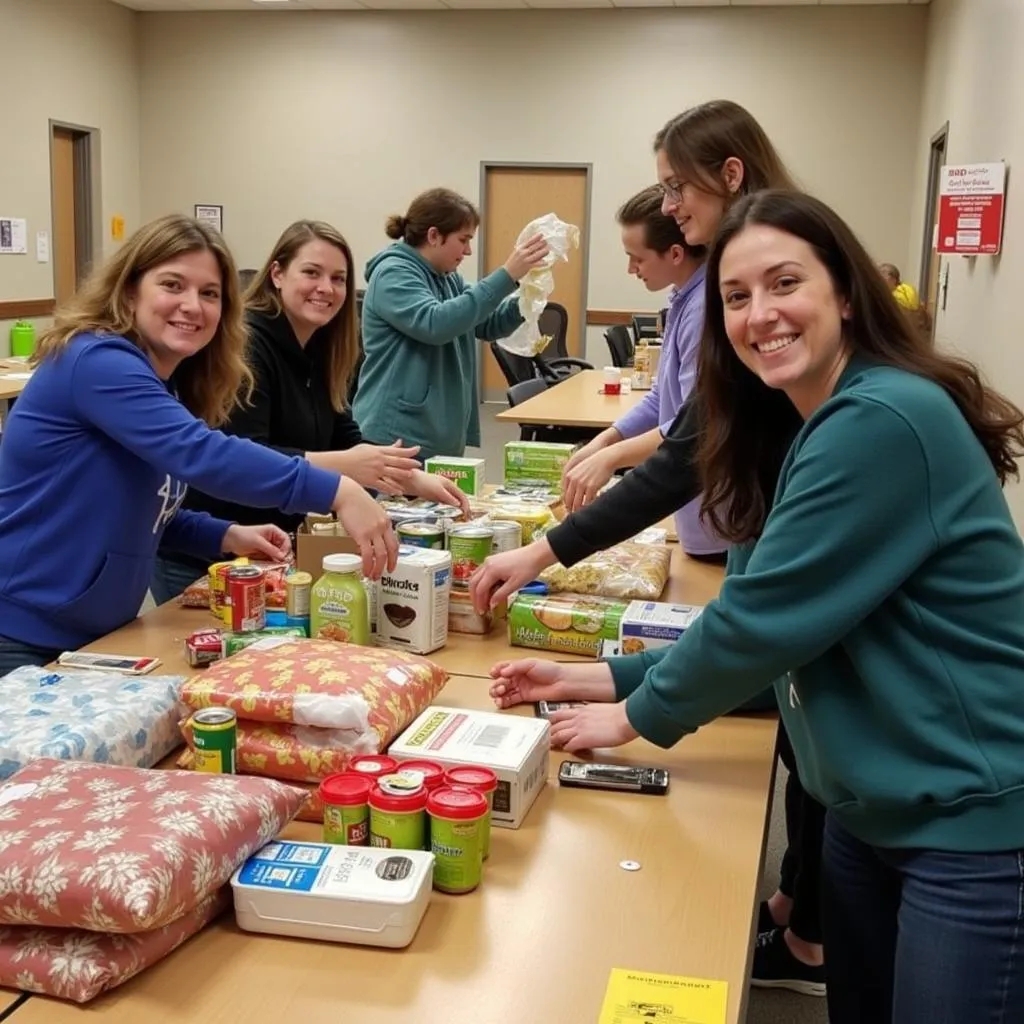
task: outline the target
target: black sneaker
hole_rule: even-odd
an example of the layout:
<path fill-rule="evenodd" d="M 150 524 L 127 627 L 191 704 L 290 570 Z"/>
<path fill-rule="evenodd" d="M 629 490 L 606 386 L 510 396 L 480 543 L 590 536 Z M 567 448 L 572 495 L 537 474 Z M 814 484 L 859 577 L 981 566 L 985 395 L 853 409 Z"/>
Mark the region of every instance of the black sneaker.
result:
<path fill-rule="evenodd" d="M 758 934 L 755 944 L 751 984 L 756 987 L 789 989 L 801 994 L 821 997 L 826 994 L 825 970 L 824 966 L 809 966 L 797 959 L 790 950 L 784 938 L 785 929 L 776 927 Z"/>
<path fill-rule="evenodd" d="M 773 920 L 768 901 L 761 901 L 759 905 L 756 932 L 758 935 L 764 932 L 772 930 L 780 926 Z"/>

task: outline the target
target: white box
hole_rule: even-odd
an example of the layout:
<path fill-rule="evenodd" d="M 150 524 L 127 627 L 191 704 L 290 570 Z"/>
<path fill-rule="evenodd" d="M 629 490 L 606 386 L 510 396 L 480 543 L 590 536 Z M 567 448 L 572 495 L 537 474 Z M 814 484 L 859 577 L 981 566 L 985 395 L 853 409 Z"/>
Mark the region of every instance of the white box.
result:
<path fill-rule="evenodd" d="M 399 556 L 394 572 L 384 572 L 375 588 L 375 642 L 380 646 L 395 648 L 418 654 L 427 654 L 444 646 L 447 641 L 452 568 L 450 552 L 402 545 L 399 550 Z"/>
<path fill-rule="evenodd" d="M 695 606 L 643 601 L 631 601 L 620 620 L 619 637 L 619 647 L 622 655 L 629 655 L 672 645 L 693 623 L 703 610 L 703 606 Z"/>
<path fill-rule="evenodd" d="M 397 759 L 427 758 L 446 766 L 473 764 L 491 768 L 497 775 L 499 783 L 494 795 L 491 824 L 499 827 L 518 828 L 547 779 L 549 760 L 549 725 L 547 720 L 514 715 L 433 706 L 426 709 L 390 747 L 388 752 Z"/>
<path fill-rule="evenodd" d="M 231 880 L 237 923 L 247 931 L 394 948 L 406 947 L 412 940 L 429 903 L 433 877 L 434 855 L 428 852 L 275 840 L 262 848 L 235 872 Z"/>

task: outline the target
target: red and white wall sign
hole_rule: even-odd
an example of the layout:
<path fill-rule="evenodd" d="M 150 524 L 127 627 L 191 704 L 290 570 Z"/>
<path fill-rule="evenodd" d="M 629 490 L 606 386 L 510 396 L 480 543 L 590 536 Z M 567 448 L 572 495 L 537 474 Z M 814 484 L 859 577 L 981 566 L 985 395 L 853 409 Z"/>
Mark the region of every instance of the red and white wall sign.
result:
<path fill-rule="evenodd" d="M 1004 162 L 958 165 L 947 165 L 942 168 L 937 246 L 938 253 L 969 255 L 993 255 L 1000 251 L 1002 234 L 1006 175 L 1006 166 Z"/>

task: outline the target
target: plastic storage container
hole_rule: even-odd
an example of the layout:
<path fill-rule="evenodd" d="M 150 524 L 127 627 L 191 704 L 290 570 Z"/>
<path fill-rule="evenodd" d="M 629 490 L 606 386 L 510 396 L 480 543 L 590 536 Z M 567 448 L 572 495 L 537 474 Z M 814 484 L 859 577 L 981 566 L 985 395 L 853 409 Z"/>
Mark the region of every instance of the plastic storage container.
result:
<path fill-rule="evenodd" d="M 9 336 L 11 355 L 15 357 L 27 357 L 32 355 L 35 349 L 35 333 L 34 326 L 26 321 L 17 321 L 12 325 Z"/>
<path fill-rule="evenodd" d="M 411 942 L 426 911 L 432 886 L 434 855 L 420 850 L 400 851 L 316 843 L 272 842 L 259 851 L 237 870 L 231 880 L 237 924 L 247 931 L 401 949 Z"/>

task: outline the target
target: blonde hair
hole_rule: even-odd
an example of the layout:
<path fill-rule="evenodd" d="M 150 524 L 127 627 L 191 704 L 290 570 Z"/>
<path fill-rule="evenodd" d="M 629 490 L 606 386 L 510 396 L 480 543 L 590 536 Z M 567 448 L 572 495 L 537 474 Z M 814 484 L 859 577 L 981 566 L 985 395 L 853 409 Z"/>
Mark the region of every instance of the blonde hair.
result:
<path fill-rule="evenodd" d="M 244 300 L 246 310 L 279 317 L 284 312 L 279 293 L 271 278 L 273 267 L 286 270 L 303 246 L 314 240 L 322 240 L 343 252 L 348 265 L 348 284 L 345 300 L 341 308 L 328 324 L 327 349 L 327 364 L 329 392 L 333 408 L 340 413 L 346 408 L 348 389 L 359 355 L 354 279 L 355 268 L 350 247 L 342 235 L 330 225 L 322 221 L 300 220 L 289 226 L 275 244 L 270 255 L 247 289 Z"/>
<path fill-rule="evenodd" d="M 171 214 L 140 227 L 114 256 L 92 273 L 64 306 L 57 310 L 54 324 L 42 335 L 31 363 L 36 366 L 46 359 L 59 356 L 79 333 L 91 333 L 120 336 L 142 347 L 131 306 L 132 293 L 145 274 L 183 254 L 208 251 L 215 257 L 221 274 L 221 316 L 213 339 L 199 352 L 183 360 L 173 375 L 183 405 L 213 428 L 225 423 L 240 397 L 249 398 L 254 382 L 245 360 L 245 335 L 235 263 L 222 237 L 209 226 L 186 216 Z"/>

